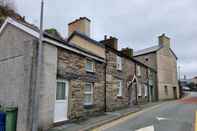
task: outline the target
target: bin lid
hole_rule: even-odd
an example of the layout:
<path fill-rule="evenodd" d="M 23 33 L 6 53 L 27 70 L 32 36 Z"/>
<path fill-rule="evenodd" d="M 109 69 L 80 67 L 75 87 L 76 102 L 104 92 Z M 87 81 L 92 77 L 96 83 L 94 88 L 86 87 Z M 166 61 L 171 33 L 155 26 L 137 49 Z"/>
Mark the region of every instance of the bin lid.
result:
<path fill-rule="evenodd" d="M 10 112 L 18 110 L 17 109 L 17 107 L 6 107 L 5 110 L 6 112 Z"/>

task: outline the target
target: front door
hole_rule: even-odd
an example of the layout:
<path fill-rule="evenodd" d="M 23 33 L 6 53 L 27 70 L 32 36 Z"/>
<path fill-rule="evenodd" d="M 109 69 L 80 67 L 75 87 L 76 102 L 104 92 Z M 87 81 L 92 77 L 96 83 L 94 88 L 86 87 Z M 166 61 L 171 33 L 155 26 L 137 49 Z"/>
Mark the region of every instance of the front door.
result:
<path fill-rule="evenodd" d="M 174 99 L 177 99 L 177 88 L 175 87 L 173 87 Z"/>
<path fill-rule="evenodd" d="M 69 86 L 68 81 L 64 80 L 57 80 L 56 93 L 55 109 L 54 118 L 54 122 L 59 122 L 63 121 L 68 120 L 67 116 L 68 108 L 68 90 Z"/>

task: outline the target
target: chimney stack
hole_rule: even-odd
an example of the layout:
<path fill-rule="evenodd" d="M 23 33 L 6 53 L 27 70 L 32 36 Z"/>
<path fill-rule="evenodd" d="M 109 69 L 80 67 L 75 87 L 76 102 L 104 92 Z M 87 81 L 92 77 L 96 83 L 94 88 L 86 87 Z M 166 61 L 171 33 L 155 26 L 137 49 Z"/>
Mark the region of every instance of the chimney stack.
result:
<path fill-rule="evenodd" d="M 133 57 L 133 49 L 126 47 L 128 48 L 122 48 L 121 52 L 125 55 L 131 58 Z"/>
<path fill-rule="evenodd" d="M 117 50 L 118 48 L 118 39 L 114 37 L 110 36 L 108 39 L 106 35 L 104 37 L 104 40 L 100 41 L 102 43 L 112 48 Z"/>
<path fill-rule="evenodd" d="M 159 45 L 161 45 L 165 47 L 170 48 L 170 38 L 168 37 L 164 34 L 163 33 L 160 37 L 159 35 Z"/>
<path fill-rule="evenodd" d="M 89 19 L 86 17 L 79 17 L 81 18 L 77 19 L 74 21 L 68 24 L 68 36 L 69 36 L 75 31 L 77 31 L 84 34 L 84 35 L 88 35 L 86 36 L 90 37 L 90 26 L 91 22 L 90 19 Z"/>

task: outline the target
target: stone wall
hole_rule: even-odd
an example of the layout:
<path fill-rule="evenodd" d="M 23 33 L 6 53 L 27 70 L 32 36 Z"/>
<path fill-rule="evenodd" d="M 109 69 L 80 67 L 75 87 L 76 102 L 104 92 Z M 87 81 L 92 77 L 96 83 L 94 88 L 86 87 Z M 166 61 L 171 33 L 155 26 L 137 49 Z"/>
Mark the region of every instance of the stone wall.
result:
<path fill-rule="evenodd" d="M 81 117 L 85 117 L 88 115 L 92 115 L 96 113 L 96 112 L 99 113 L 104 111 L 104 79 L 104 68 L 105 64 L 94 60 L 90 60 L 94 62 L 95 68 L 94 66 L 95 71 L 93 73 L 87 72 L 86 73 L 85 66 L 86 60 L 90 58 L 82 56 L 64 49 L 59 48 L 58 51 L 58 67 L 57 78 L 65 79 L 69 81 L 69 109 L 68 115 L 69 119 L 76 119 Z M 83 102 L 84 96 L 84 88 L 85 82 L 89 82 L 94 83 L 93 96 L 93 105 L 88 107 L 84 106 Z"/>
<path fill-rule="evenodd" d="M 121 56 L 122 62 L 122 70 L 117 70 L 116 64 L 117 62 L 117 53 L 112 51 L 109 49 L 107 49 L 106 61 L 107 61 L 106 73 L 106 77 L 107 101 L 107 109 L 108 111 L 112 111 L 117 109 L 127 107 L 129 103 L 129 95 L 128 91 L 127 82 L 132 80 L 133 77 L 135 72 L 135 66 L 134 62 L 126 58 L 122 57 Z M 117 86 L 117 84 L 118 80 L 122 80 L 123 82 L 122 96 L 117 96 L 118 91 Z M 135 94 L 134 96 L 131 97 L 135 97 Z"/>
<path fill-rule="evenodd" d="M 169 99 L 174 99 L 177 94 L 177 98 L 179 98 L 179 89 L 177 77 L 177 68 L 176 59 L 172 52 L 171 52 L 169 48 L 165 47 L 161 49 L 157 52 L 157 64 L 158 68 L 157 70 L 158 80 L 158 84 L 159 98 L 160 100 Z M 175 92 L 173 88 L 177 88 L 175 90 Z"/>

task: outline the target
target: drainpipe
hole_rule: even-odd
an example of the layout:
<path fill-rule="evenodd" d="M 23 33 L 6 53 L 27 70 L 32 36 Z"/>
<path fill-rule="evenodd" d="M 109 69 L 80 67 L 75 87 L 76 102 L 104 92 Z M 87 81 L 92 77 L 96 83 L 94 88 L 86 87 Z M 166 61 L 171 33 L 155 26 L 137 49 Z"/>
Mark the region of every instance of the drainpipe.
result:
<path fill-rule="evenodd" d="M 105 81 L 104 90 L 104 111 L 107 112 L 107 88 L 106 90 L 107 86 L 107 76 L 106 78 L 107 72 L 107 48 L 105 44 L 105 66 L 104 75 L 105 79 L 104 77 Z"/>

